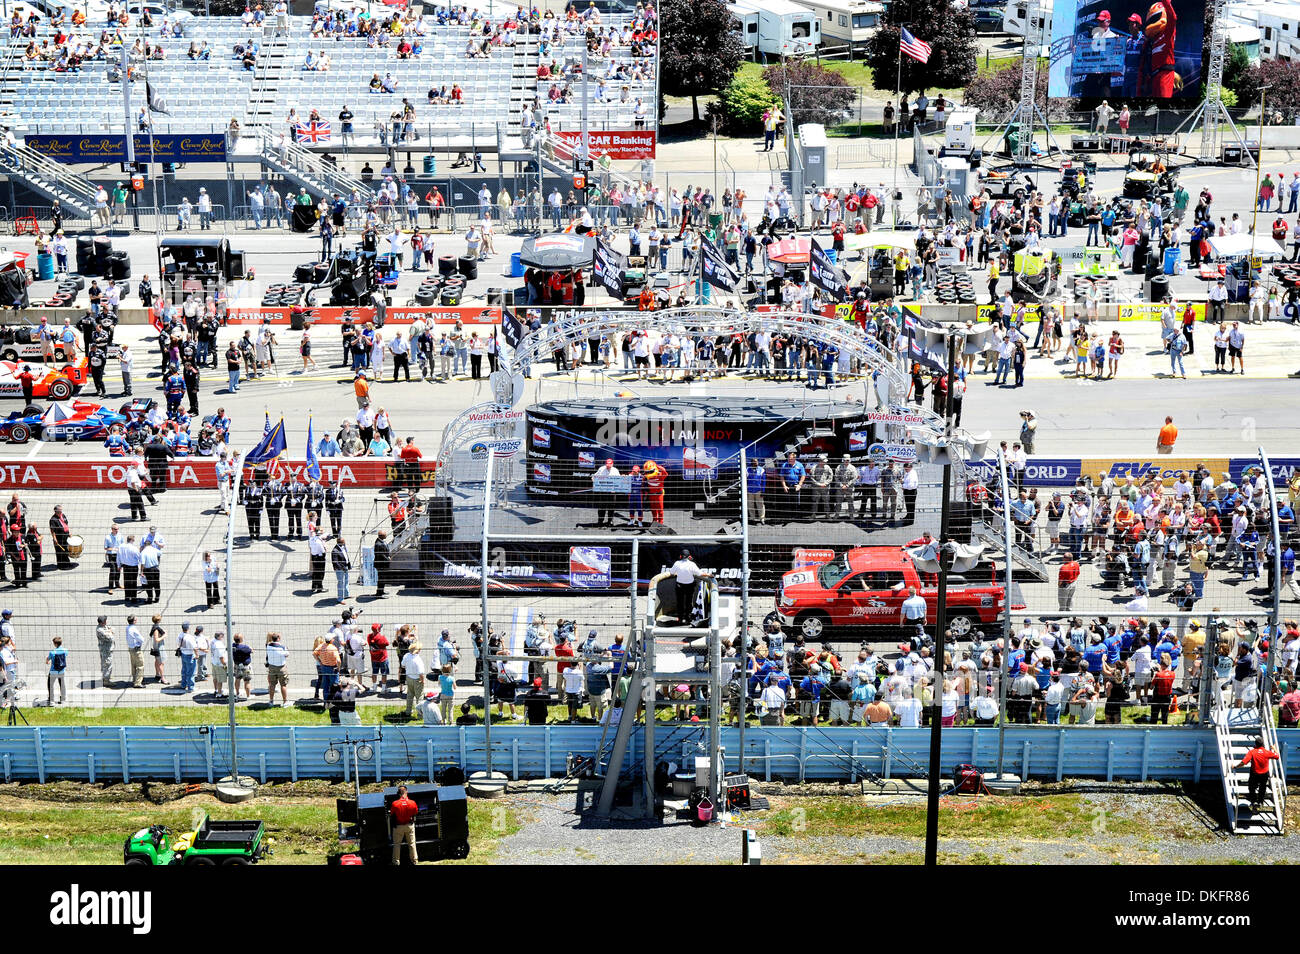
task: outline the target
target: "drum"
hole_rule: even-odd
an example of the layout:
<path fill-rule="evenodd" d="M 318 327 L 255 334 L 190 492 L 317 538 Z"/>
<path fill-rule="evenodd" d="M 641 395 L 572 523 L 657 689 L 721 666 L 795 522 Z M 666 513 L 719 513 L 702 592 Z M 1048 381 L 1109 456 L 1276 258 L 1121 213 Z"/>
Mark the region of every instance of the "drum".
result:
<path fill-rule="evenodd" d="M 73 534 L 68 536 L 68 548 L 69 556 L 74 559 L 80 557 L 83 551 L 84 543 L 83 537 Z"/>

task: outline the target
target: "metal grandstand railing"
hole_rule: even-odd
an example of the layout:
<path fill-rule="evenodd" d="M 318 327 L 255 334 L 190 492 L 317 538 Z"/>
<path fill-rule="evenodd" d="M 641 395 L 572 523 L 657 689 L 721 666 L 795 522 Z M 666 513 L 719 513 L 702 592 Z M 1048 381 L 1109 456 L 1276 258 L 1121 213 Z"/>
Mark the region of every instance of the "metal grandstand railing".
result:
<path fill-rule="evenodd" d="M 360 195 L 363 201 L 369 202 L 375 198 L 375 193 L 369 185 L 341 168 L 327 162 L 320 156 L 285 138 L 282 142 L 271 141 L 272 127 L 261 127 L 257 132 L 261 137 L 263 161 L 267 166 L 299 184 L 321 195 L 336 194 L 349 197 L 354 191 Z"/>
<path fill-rule="evenodd" d="M 58 200 L 65 209 L 76 215 L 90 215 L 95 206 L 95 200 L 98 190 L 91 182 L 61 164 L 26 146 L 16 144 L 0 148 L 0 169 L 9 175 L 20 178 L 32 190 L 52 200 Z"/>

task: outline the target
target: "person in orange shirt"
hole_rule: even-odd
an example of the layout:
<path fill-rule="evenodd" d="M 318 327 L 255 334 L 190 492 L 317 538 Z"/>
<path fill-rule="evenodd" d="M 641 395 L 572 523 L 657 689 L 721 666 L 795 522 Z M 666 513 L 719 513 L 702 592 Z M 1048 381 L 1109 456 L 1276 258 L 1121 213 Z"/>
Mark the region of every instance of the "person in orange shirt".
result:
<path fill-rule="evenodd" d="M 413 436 L 409 436 L 400 452 L 404 465 L 406 479 L 411 493 L 414 494 L 418 493 L 422 485 L 422 453 L 414 442 Z"/>
<path fill-rule="evenodd" d="M 407 515 L 406 507 L 404 503 L 396 492 L 390 494 L 390 499 L 387 508 L 390 517 L 391 527 L 395 535 L 404 527 Z"/>
<path fill-rule="evenodd" d="M 367 406 L 370 387 L 368 379 L 364 370 L 359 370 L 354 381 L 354 391 L 356 398 L 358 408 L 362 408 Z"/>
<path fill-rule="evenodd" d="M 408 797 L 406 785 L 399 785 L 397 792 L 397 798 L 391 803 L 389 811 L 393 821 L 392 846 L 392 863 L 395 867 L 400 863 L 402 844 L 408 845 L 412 864 L 418 863 L 414 824 L 419 811 L 417 803 Z"/>
<path fill-rule="evenodd" d="M 1164 425 L 1160 429 L 1157 442 L 1157 451 L 1161 454 L 1172 454 L 1178 434 L 1178 429 L 1173 423 L 1171 416 L 1166 416 Z"/>
<path fill-rule="evenodd" d="M 1246 752 L 1239 764 L 1243 766 L 1250 765 L 1250 772 L 1248 782 L 1248 799 L 1253 809 L 1257 808 L 1262 804 L 1269 777 L 1269 760 L 1279 759 L 1278 753 L 1266 747 L 1262 737 L 1256 736 L 1252 748 Z"/>
<path fill-rule="evenodd" d="M 664 487 L 666 480 L 666 470 L 652 460 L 647 462 L 643 469 L 643 474 L 645 486 L 645 496 L 649 504 L 653 523 L 664 524 Z"/>

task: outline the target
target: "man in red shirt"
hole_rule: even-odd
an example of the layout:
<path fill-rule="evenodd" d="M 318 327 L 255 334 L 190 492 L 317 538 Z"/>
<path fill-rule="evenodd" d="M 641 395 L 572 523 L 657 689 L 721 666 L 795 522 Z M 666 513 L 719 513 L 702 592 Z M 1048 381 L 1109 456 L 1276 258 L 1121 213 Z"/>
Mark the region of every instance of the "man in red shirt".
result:
<path fill-rule="evenodd" d="M 1175 678 L 1175 673 L 1172 667 L 1166 664 L 1161 664 L 1160 669 L 1152 676 L 1152 688 L 1153 692 L 1151 710 L 1151 723 L 1158 721 L 1163 724 L 1167 725 Z"/>
<path fill-rule="evenodd" d="M 383 633 L 381 623 L 374 623 L 367 639 L 372 671 L 372 681 L 377 689 L 386 688 L 390 674 L 389 655 L 390 642 Z"/>
<path fill-rule="evenodd" d="M 1250 765 L 1248 785 L 1248 800 L 1253 808 L 1257 808 L 1262 804 L 1269 777 L 1269 761 L 1280 757 L 1277 753 L 1265 747 L 1262 737 L 1257 736 L 1254 740 L 1253 746 L 1243 757 L 1239 765 Z"/>
<path fill-rule="evenodd" d="M 1072 603 L 1077 587 L 1077 582 L 1080 572 L 1080 566 L 1072 553 L 1068 552 L 1064 555 L 1064 562 L 1058 570 L 1058 610 L 1063 613 L 1072 611 Z"/>
<path fill-rule="evenodd" d="M 422 480 L 422 470 L 421 466 L 422 454 L 412 437 L 408 437 L 400 452 L 400 457 L 404 463 L 404 467 L 406 480 L 412 494 L 418 493 L 421 488 Z"/>
<path fill-rule="evenodd" d="M 400 864 L 401 848 L 404 843 L 408 844 L 412 864 L 418 863 L 416 844 L 413 824 L 419 810 L 417 804 L 407 796 L 407 786 L 399 785 L 396 798 L 390 805 L 390 814 L 392 821 L 392 862 L 394 866 Z"/>
<path fill-rule="evenodd" d="M 559 657 L 575 658 L 576 654 L 566 634 L 560 633 L 556 638 L 556 644 L 552 654 Z M 566 691 L 564 687 L 564 675 L 567 669 L 576 664 L 561 661 L 557 663 L 559 703 L 565 704 L 567 700 Z"/>
<path fill-rule="evenodd" d="M 1279 705 L 1279 728 L 1295 728 L 1300 722 L 1300 684 L 1293 684 L 1286 694 L 1282 696 Z"/>
<path fill-rule="evenodd" d="M 861 201 L 861 208 L 865 211 L 862 217 L 866 232 L 870 233 L 875 215 L 875 211 L 878 201 L 874 193 L 869 190 L 867 190 Z"/>
<path fill-rule="evenodd" d="M 31 370 L 30 365 L 24 365 L 22 371 L 18 376 L 22 390 L 24 403 L 26 405 L 30 405 L 33 401 L 35 376 Z"/>

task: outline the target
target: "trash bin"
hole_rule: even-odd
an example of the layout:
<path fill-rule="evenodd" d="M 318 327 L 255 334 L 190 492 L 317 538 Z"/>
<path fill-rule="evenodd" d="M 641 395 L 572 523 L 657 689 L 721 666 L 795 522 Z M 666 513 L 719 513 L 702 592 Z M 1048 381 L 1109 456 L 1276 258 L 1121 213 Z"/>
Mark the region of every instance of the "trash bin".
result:
<path fill-rule="evenodd" d="M 723 220 L 723 214 L 716 212 L 710 212 L 708 222 L 710 228 L 716 232 L 722 224 Z"/>
<path fill-rule="evenodd" d="M 1151 277 L 1149 285 L 1150 291 L 1149 300 L 1154 303 L 1162 302 L 1168 293 L 1169 289 L 1169 282 L 1167 278 L 1162 275 Z"/>
<path fill-rule="evenodd" d="M 423 173 L 430 176 L 436 174 L 436 156 L 432 155 L 423 156 Z"/>
<path fill-rule="evenodd" d="M 54 257 L 50 252 L 42 251 L 37 255 L 37 274 L 38 280 L 52 280 L 55 275 L 55 270 Z"/>
<path fill-rule="evenodd" d="M 1181 246 L 1171 246 L 1165 249 L 1163 261 L 1163 275 L 1170 276 L 1177 274 L 1181 260 L 1182 250 Z"/>
<path fill-rule="evenodd" d="M 510 256 L 510 277 L 520 278 L 524 276 L 525 270 L 522 264 L 520 252 L 513 252 Z"/>

